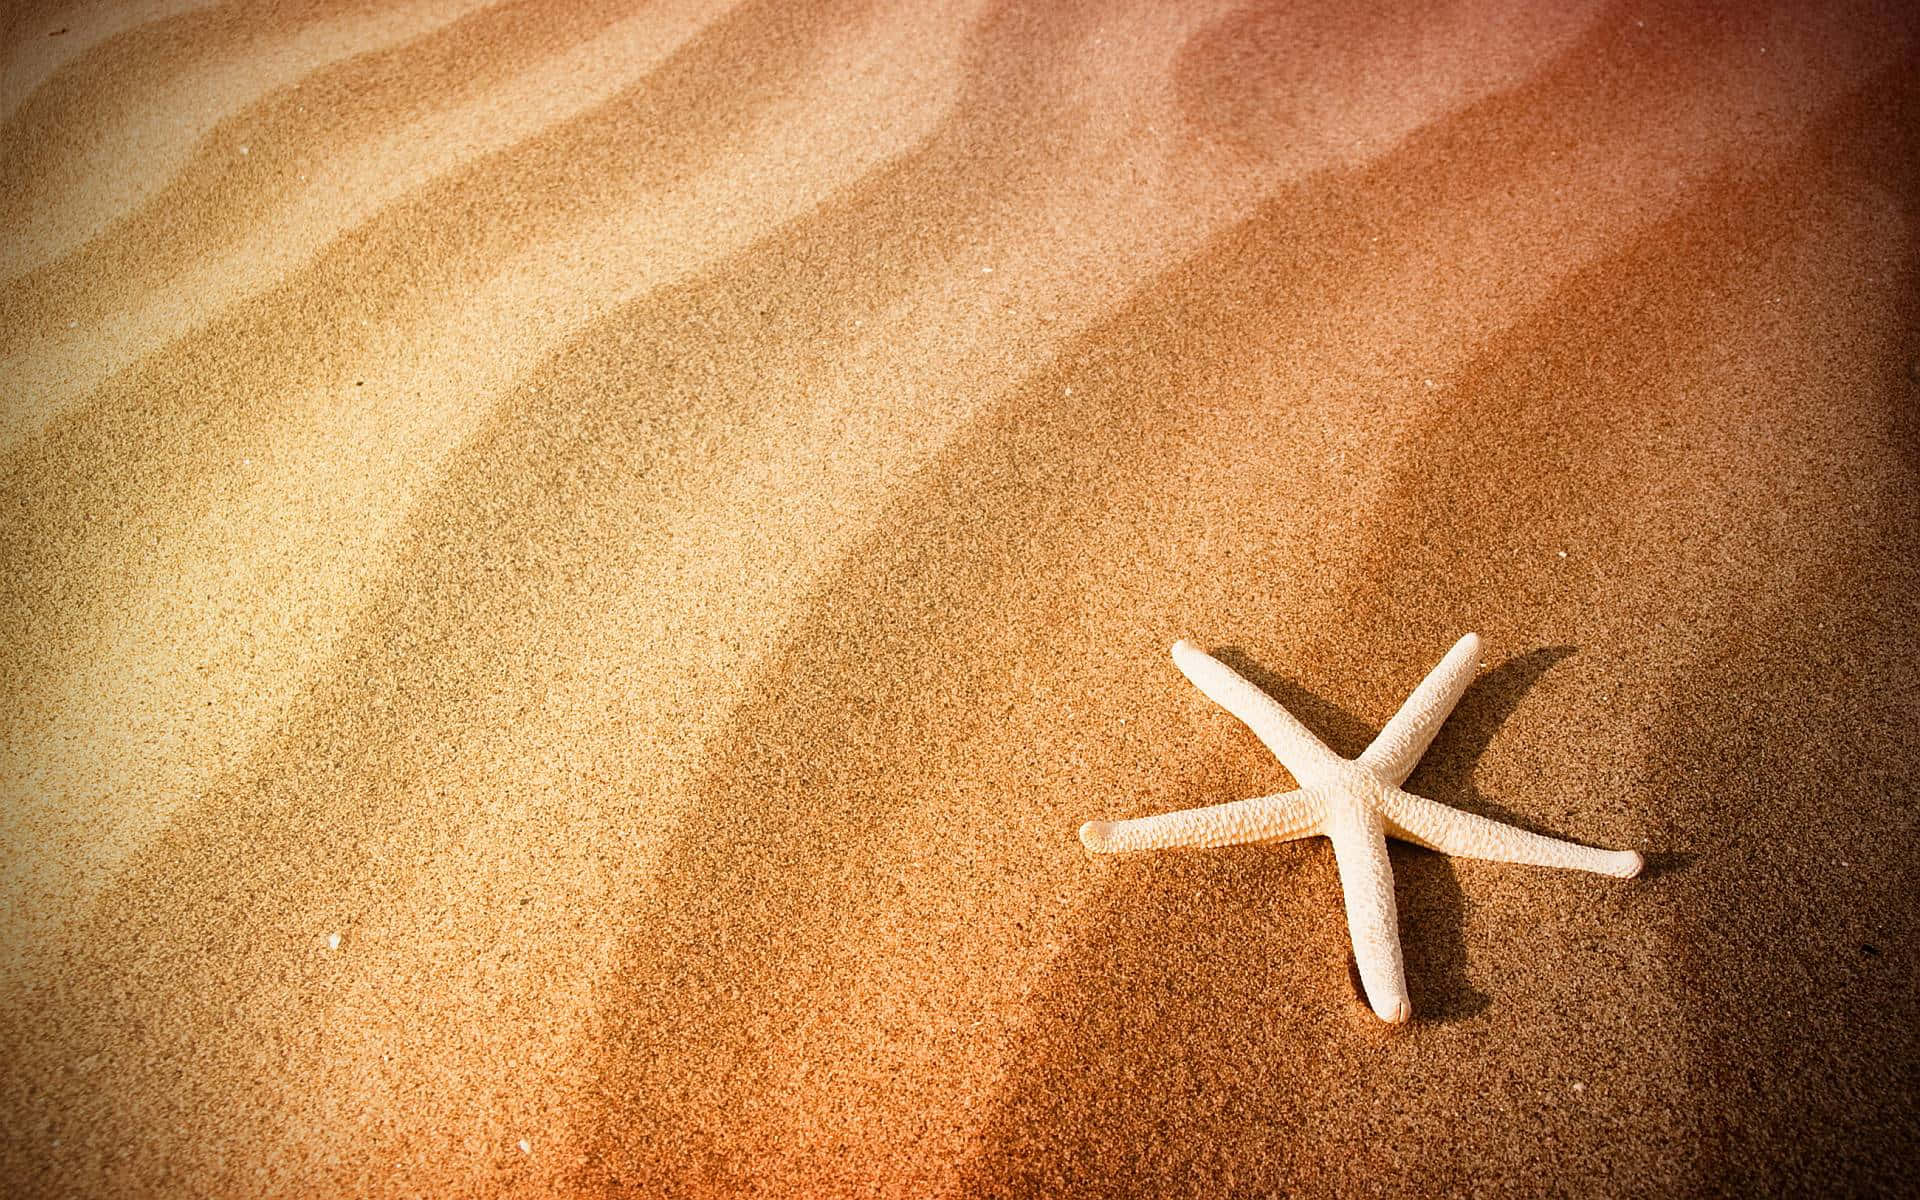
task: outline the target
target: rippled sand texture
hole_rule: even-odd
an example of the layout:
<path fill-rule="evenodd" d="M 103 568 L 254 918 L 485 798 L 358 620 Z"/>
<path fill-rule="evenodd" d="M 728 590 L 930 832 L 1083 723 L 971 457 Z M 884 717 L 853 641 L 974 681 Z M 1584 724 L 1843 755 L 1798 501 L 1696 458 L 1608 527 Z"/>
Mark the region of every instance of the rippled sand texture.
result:
<path fill-rule="evenodd" d="M 0 1166 L 14 1195 L 869 1195 L 1862 1192 L 1900 1187 L 1916 1168 L 1915 798 L 1920 792 L 1920 32 L 1905 5 L 1355 4 L 446 0 L 27 2 L 0 19 L 0 787 L 4 792 Z M 1166 647 L 1189 636 L 1264 684 L 1349 754 L 1466 629 L 1487 637 L 1487 668 L 1409 785 L 1444 802 L 1652 859 L 1628 883 L 1393 850 L 1416 1022 L 1390 1030 L 1360 1004 L 1326 843 L 1091 860 L 1076 825 L 1289 787 L 1259 743 L 1178 677 Z"/>

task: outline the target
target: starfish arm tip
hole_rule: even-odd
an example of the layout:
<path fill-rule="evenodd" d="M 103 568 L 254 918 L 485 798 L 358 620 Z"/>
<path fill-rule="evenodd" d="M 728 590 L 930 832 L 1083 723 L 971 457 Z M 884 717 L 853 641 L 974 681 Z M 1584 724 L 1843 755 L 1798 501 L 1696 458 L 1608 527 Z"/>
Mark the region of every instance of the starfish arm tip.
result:
<path fill-rule="evenodd" d="M 1094 853 L 1107 853 L 1114 822 L 1096 821 L 1085 822 L 1078 831 L 1080 841 L 1087 850 Z"/>
<path fill-rule="evenodd" d="M 1614 868 L 1610 873 L 1620 878 L 1632 878 L 1638 876 L 1644 868 L 1645 861 L 1642 855 L 1633 851 L 1619 851 L 1614 854 Z"/>
<path fill-rule="evenodd" d="M 1410 1020 L 1412 1013 L 1410 1001 L 1402 996 L 1385 1007 L 1374 1010 L 1382 1020 L 1392 1024 L 1403 1024 Z"/>

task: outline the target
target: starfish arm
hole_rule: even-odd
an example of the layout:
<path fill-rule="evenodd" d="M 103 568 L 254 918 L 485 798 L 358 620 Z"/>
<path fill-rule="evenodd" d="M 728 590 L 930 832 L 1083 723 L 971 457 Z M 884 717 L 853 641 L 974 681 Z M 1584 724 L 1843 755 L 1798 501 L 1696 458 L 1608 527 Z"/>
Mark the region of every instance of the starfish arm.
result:
<path fill-rule="evenodd" d="M 1090 852 L 1103 853 L 1176 847 L 1216 847 L 1260 841 L 1288 840 L 1317 834 L 1325 811 L 1321 799 L 1305 790 L 1291 792 L 1124 821 L 1089 821 L 1079 829 L 1080 840 Z"/>
<path fill-rule="evenodd" d="M 1397 926 L 1397 909 L 1382 817 L 1368 807 L 1355 805 L 1329 817 L 1326 828 L 1334 847 L 1357 967 L 1369 1006 L 1382 1019 L 1396 1024 L 1410 1019 L 1411 1011 Z"/>
<path fill-rule="evenodd" d="M 1586 871 L 1621 878 L 1633 877 L 1641 871 L 1644 861 L 1638 852 L 1606 850 L 1536 834 L 1490 819 L 1467 813 L 1397 789 L 1390 790 L 1381 807 L 1391 833 L 1398 837 L 1450 855 Z"/>
<path fill-rule="evenodd" d="M 1357 760 L 1395 787 L 1405 781 L 1472 680 L 1478 668 L 1481 641 L 1475 633 L 1464 634 L 1409 698 Z"/>
<path fill-rule="evenodd" d="M 1180 669 L 1201 692 L 1246 724 L 1300 783 L 1309 784 L 1336 772 L 1345 763 L 1268 694 L 1223 663 L 1183 639 L 1172 647 L 1172 656 Z"/>

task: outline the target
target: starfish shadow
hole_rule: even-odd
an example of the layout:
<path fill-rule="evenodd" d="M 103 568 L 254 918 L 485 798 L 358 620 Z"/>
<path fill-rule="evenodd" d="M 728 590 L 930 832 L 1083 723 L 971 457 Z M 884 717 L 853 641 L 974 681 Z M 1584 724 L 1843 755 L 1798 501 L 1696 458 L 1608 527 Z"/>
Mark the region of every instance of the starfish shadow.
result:
<path fill-rule="evenodd" d="M 1390 843 L 1406 970 L 1420 1020 L 1450 1022 L 1477 1016 L 1489 1006 L 1491 998 L 1471 986 L 1463 931 L 1466 900 L 1449 857 L 1395 840 Z M 1533 827 L 1480 792 L 1471 781 L 1475 766 L 1525 694 L 1550 669 L 1575 652 L 1574 646 L 1540 648 L 1517 656 L 1478 676 L 1448 717 L 1407 784 L 1408 789 L 1453 807 L 1523 828 Z M 1358 756 L 1378 731 L 1378 726 L 1344 710 L 1292 680 L 1265 669 L 1239 648 L 1228 646 L 1215 655 L 1272 696 L 1344 757 Z M 1349 954 L 1349 974 L 1356 996 L 1362 996 L 1357 966 Z"/>
<path fill-rule="evenodd" d="M 1645 865 L 1639 877 L 1643 881 L 1688 871 L 1699 857 L 1694 853 L 1668 851 L 1644 854 Z"/>

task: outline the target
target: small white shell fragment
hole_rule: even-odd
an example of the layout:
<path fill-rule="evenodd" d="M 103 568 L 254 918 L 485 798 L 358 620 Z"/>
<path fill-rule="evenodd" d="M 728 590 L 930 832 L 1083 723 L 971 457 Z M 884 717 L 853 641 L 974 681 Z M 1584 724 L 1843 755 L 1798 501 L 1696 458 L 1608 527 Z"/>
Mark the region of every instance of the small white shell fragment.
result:
<path fill-rule="evenodd" d="M 530 1155 L 531 1149 L 529 1141 L 524 1138 L 518 1141 L 518 1146 L 522 1153 Z"/>
<path fill-rule="evenodd" d="M 327 943 L 329 950 L 338 950 L 341 939 L 339 933 L 330 933 L 327 939 Z"/>

